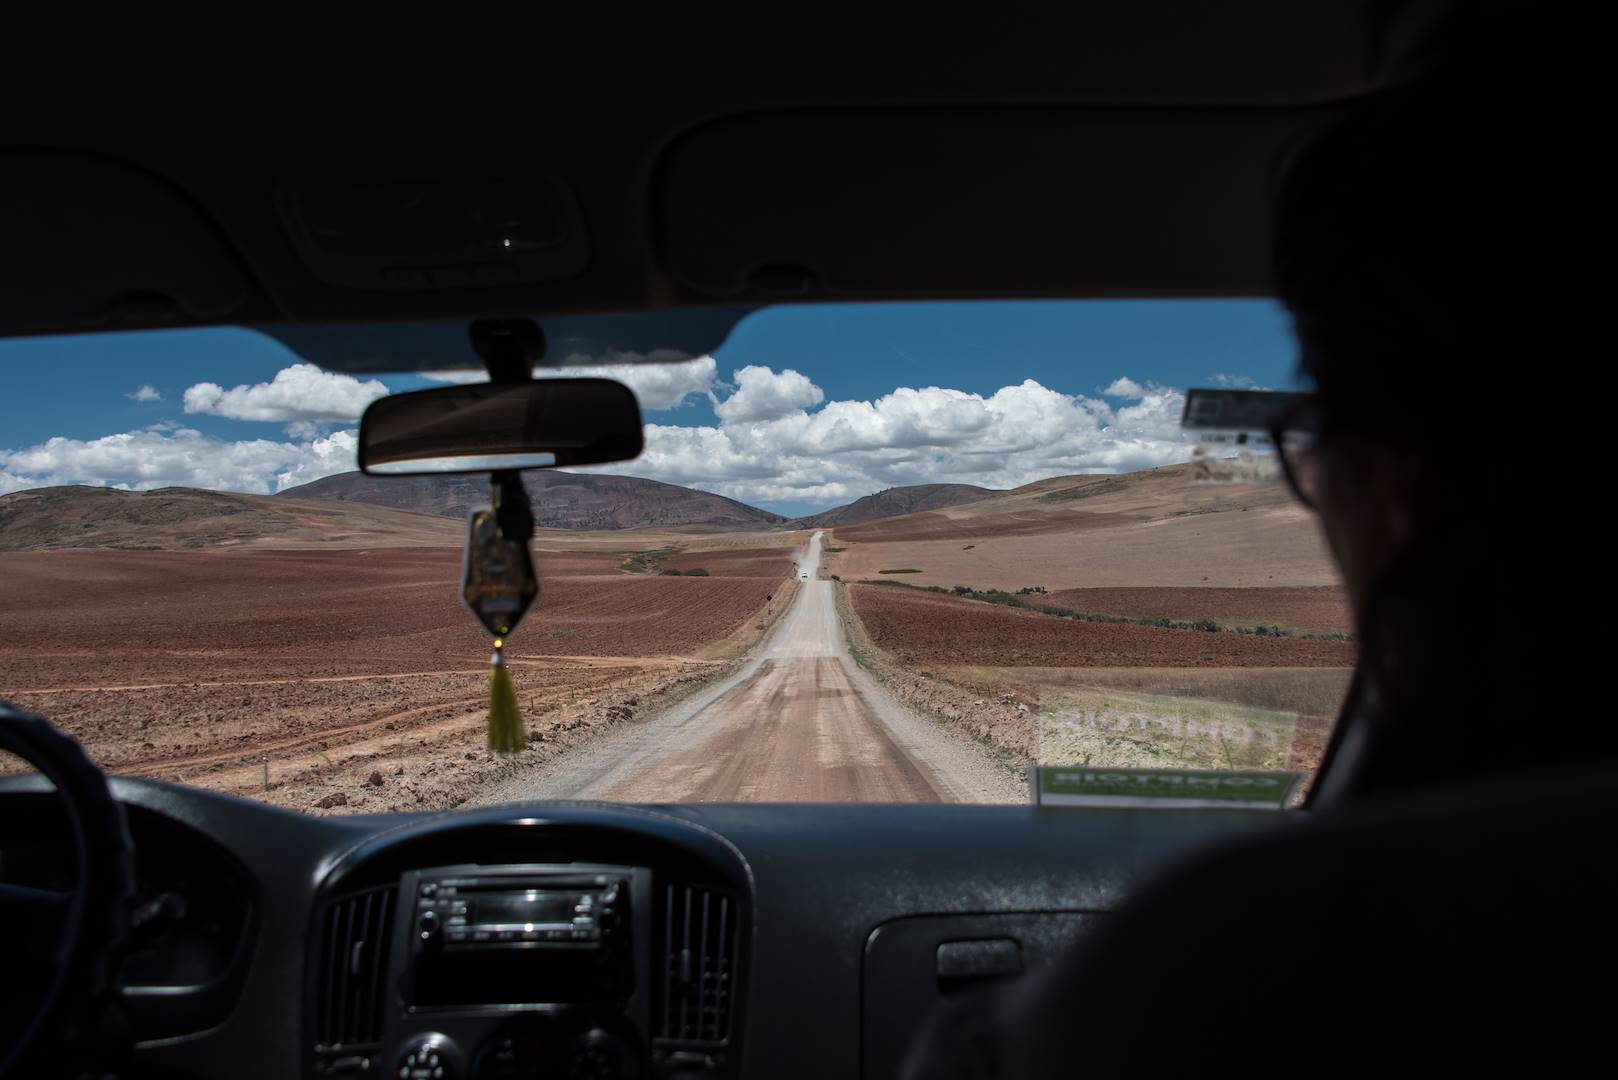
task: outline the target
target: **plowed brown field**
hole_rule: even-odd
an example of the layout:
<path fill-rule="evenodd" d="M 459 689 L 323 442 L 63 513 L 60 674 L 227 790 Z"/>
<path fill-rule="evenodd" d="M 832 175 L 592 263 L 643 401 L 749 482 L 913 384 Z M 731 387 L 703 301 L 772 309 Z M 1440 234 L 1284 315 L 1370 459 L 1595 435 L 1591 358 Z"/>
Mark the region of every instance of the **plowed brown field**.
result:
<path fill-rule="evenodd" d="M 1224 623 L 1279 625 L 1303 630 L 1347 632 L 1352 629 L 1352 618 L 1345 590 L 1336 586 L 1280 588 L 1150 588 L 1090 588 L 1068 589 L 1028 598 L 1033 602 L 1080 612 L 1128 617 L 1157 617 L 1189 621 L 1208 617 Z"/>
<path fill-rule="evenodd" d="M 1069 620 L 966 599 L 898 587 L 850 585 L 851 603 L 873 641 L 882 649 L 910 663 L 930 665 L 970 664 L 1019 667 L 1345 667 L 1353 664 L 1354 646 L 1350 643 L 1255 636 Z"/>
<path fill-rule="evenodd" d="M 703 569 L 713 576 L 736 577 L 763 577 L 778 578 L 793 572 L 795 564 L 793 550 L 789 548 L 755 548 L 747 549 L 687 552 L 665 559 L 663 563 L 665 568 L 687 572 L 693 569 Z"/>
<path fill-rule="evenodd" d="M 987 535 L 999 537 L 1058 533 L 1067 534 L 1118 528 L 1132 523 L 1132 519 L 1118 514 L 1041 508 L 1001 514 L 986 522 L 972 518 L 956 517 L 940 512 L 926 512 L 836 528 L 835 536 L 838 543 L 921 541 L 970 538 L 975 539 Z"/>
<path fill-rule="evenodd" d="M 0 553 L 0 696 L 47 715 L 111 770 L 178 780 L 306 809 L 324 803 L 348 810 L 456 805 L 478 781 L 503 768 L 482 749 L 490 639 L 459 604 L 460 552 L 454 549 L 412 548 L 332 551 L 140 552 L 97 550 Z M 525 757 L 555 754 L 585 728 L 632 718 L 651 697 L 709 677 L 716 643 L 754 632 L 769 592 L 782 596 L 783 577 L 635 577 L 617 572 L 614 555 L 538 553 L 543 593 L 508 647 L 532 743 Z"/>

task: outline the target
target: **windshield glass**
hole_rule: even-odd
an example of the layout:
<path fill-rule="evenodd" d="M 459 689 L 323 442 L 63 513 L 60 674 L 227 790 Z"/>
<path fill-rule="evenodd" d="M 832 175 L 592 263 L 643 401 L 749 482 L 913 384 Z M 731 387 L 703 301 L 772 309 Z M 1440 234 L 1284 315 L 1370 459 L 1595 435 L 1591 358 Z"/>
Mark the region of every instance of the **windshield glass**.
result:
<path fill-rule="evenodd" d="M 488 750 L 491 636 L 460 602 L 468 514 L 490 503 L 487 476 L 369 477 L 355 472 L 356 419 L 368 403 L 388 393 L 480 378 L 470 372 L 355 377 L 323 370 L 251 329 L 211 329 L 0 341 L 6 384 L 0 441 L 0 696 L 53 720 L 110 772 L 172 780 L 320 814 L 429 809 L 518 798 L 579 797 L 623 801 L 1029 801 L 1031 764 L 1112 771 L 1090 781 L 1117 786 L 1120 768 L 1296 773 L 1303 791 L 1321 755 L 1356 656 L 1347 604 L 1313 515 L 1290 495 L 1262 446 L 1207 443 L 1179 426 L 1189 387 L 1293 389 L 1294 351 L 1280 307 L 1262 300 L 898 304 L 779 307 L 747 315 L 714 353 L 668 363 L 574 369 L 623 379 L 645 414 L 645 454 L 617 465 L 524 473 L 537 528 L 531 547 L 541 592 L 504 647 L 523 748 L 509 756 Z"/>

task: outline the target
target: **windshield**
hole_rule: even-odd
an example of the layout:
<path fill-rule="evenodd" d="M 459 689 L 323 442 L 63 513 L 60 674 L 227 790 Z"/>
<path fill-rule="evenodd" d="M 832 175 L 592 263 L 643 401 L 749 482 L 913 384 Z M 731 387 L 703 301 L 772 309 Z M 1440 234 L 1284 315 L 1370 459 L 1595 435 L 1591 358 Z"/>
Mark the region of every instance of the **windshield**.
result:
<path fill-rule="evenodd" d="M 1064 779 L 1116 786 L 1134 769 L 1293 774 L 1295 802 L 1319 761 L 1356 658 L 1347 603 L 1313 515 L 1287 492 L 1262 446 L 1204 442 L 1179 426 L 1189 387 L 1292 388 L 1293 348 L 1280 307 L 1265 300 L 895 304 L 782 307 L 749 314 L 713 353 L 666 363 L 576 369 L 623 379 L 645 415 L 645 453 L 620 465 L 524 473 L 538 527 L 530 548 L 541 591 L 503 649 L 521 730 L 517 753 L 489 751 L 491 636 L 460 602 L 468 514 L 490 503 L 487 476 L 369 477 L 355 472 L 356 417 L 380 395 L 480 377 L 466 371 L 358 377 L 317 368 L 266 335 L 241 328 L 0 341 L 5 384 L 0 443 L 0 696 L 53 720 L 110 772 L 176 781 L 315 813 L 370 813 L 555 796 L 643 802 L 816 801 L 1028 802 L 1031 765 L 1071 766 Z"/>

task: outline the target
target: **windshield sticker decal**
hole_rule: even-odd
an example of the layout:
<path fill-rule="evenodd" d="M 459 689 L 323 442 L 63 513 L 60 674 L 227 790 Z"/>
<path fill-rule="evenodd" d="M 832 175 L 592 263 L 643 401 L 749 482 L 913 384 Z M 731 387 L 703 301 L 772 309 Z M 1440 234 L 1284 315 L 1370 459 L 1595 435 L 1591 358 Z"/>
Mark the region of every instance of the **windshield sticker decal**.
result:
<path fill-rule="evenodd" d="M 1039 763 L 1045 765 L 1080 765 L 1151 769 L 1201 769 L 1265 771 L 1293 769 L 1300 717 L 1294 712 L 1130 690 L 1077 688 L 1046 695 L 1041 703 Z"/>
<path fill-rule="evenodd" d="M 1100 768 L 1064 766 L 1031 766 L 1029 772 L 1034 804 L 1054 806 L 1155 806 L 1185 808 L 1229 808 L 1282 809 L 1302 777 L 1296 772 Z"/>

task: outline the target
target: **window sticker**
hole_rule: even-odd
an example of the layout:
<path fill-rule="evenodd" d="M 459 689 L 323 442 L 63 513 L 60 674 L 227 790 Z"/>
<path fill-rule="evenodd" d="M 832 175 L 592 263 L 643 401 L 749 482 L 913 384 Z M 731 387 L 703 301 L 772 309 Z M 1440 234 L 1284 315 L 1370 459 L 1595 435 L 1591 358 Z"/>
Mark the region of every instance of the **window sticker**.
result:
<path fill-rule="evenodd" d="M 1034 804 L 1046 806 L 1135 807 L 1282 809 L 1300 781 L 1300 773 L 1275 771 L 1137 769 L 1078 766 L 1030 766 L 1029 774 Z"/>

